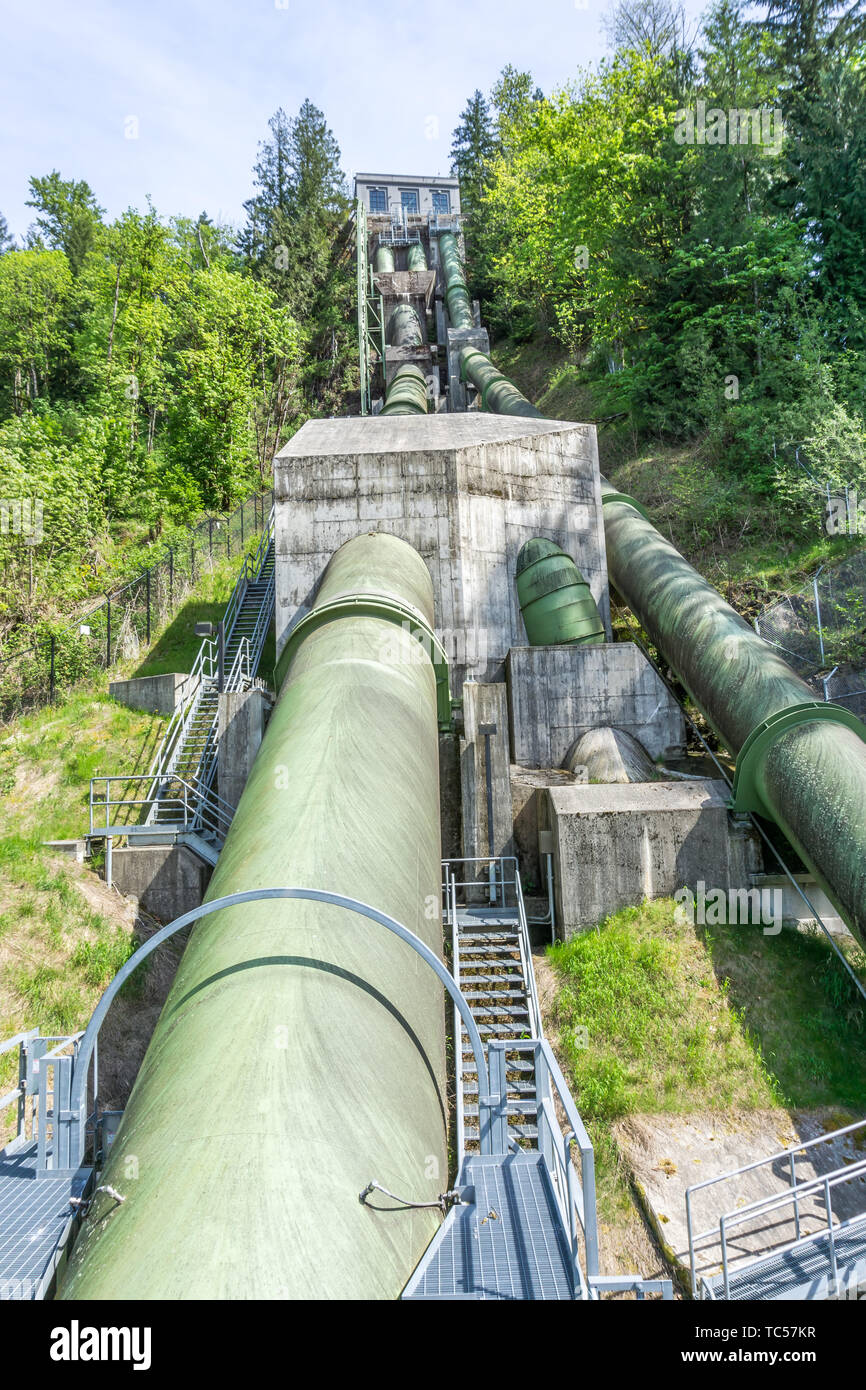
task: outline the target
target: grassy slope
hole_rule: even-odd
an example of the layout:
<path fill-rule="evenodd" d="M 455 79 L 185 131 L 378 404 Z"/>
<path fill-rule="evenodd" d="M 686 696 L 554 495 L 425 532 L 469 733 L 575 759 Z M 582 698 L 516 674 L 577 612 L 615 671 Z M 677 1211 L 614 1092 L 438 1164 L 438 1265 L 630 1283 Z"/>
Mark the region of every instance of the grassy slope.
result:
<path fill-rule="evenodd" d="M 103 774 L 146 771 L 166 722 L 164 718 L 130 710 L 107 698 L 107 674 L 102 682 L 78 690 L 53 707 L 18 719 L 0 731 L 0 1039 L 31 1026 L 62 1033 L 84 1027 L 102 990 L 132 950 L 143 927 L 119 896 L 103 889 L 92 873 L 45 849 L 42 841 L 82 837 L 87 828 L 89 778 Z M 190 595 L 148 652 L 127 661 L 113 676 L 188 670 L 200 643 L 193 631 L 195 622 L 220 618 L 240 566 L 237 557 L 217 564 Z M 12 1056 L 0 1058 L 0 1092 L 7 1090 L 18 1062 Z M 152 1026 L 153 1008 L 143 1010 Z"/>
<path fill-rule="evenodd" d="M 597 1147 L 602 1214 L 614 1220 L 629 1208 L 629 1196 L 609 1126 L 629 1114 L 644 1113 L 762 1110 L 778 1105 L 799 1109 L 829 1108 L 832 1113 L 866 1112 L 866 1055 L 863 1006 L 823 936 L 787 931 L 766 937 L 759 927 L 697 929 L 677 923 L 672 901 L 660 900 L 616 913 L 598 928 L 549 950 L 559 986 L 552 1014 L 560 1048 L 574 1084 L 576 1100 Z M 863 953 L 855 950 L 856 962 L 863 968 Z"/>

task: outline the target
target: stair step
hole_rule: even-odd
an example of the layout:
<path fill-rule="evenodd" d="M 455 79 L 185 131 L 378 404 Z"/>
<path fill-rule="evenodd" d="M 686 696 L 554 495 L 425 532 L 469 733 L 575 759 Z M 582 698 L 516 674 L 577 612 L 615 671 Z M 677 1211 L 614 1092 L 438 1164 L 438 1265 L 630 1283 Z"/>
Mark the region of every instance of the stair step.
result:
<path fill-rule="evenodd" d="M 522 1082 L 508 1081 L 507 1088 L 509 1099 L 514 1092 L 519 1096 L 525 1095 L 536 1098 L 536 1082 Z M 464 1097 L 478 1094 L 477 1075 L 474 1080 L 462 1082 L 462 1092 Z"/>
<path fill-rule="evenodd" d="M 527 1008 L 516 1007 L 507 1004 L 497 1008 L 476 1008 L 472 1011 L 477 1023 L 480 1019 L 497 1019 L 497 1024 L 503 1026 L 510 1018 L 516 1026 L 524 1027 L 518 1021 L 529 1017 L 529 1012 Z"/>
<path fill-rule="evenodd" d="M 524 987 L 523 989 L 488 990 L 464 990 L 464 997 L 468 1000 L 485 1000 L 497 1003 L 513 1000 L 525 1003 L 527 999 L 527 993 Z M 464 983 L 471 984 L 476 982 L 471 980 Z"/>
<path fill-rule="evenodd" d="M 538 1133 L 536 1126 L 514 1125 L 508 1124 L 508 1130 L 509 1136 L 528 1139 L 537 1139 Z M 464 1126 L 464 1136 L 466 1140 L 473 1140 L 478 1141 L 480 1137 L 478 1128 L 474 1126 Z"/>
<path fill-rule="evenodd" d="M 536 1114 L 538 1106 L 535 1102 L 528 1102 L 516 1101 L 512 1103 L 509 1099 L 506 1108 L 507 1115 L 526 1114 Z M 470 1104 L 464 1106 L 464 1116 L 471 1118 L 477 1118 L 479 1114 L 479 1106 Z"/>

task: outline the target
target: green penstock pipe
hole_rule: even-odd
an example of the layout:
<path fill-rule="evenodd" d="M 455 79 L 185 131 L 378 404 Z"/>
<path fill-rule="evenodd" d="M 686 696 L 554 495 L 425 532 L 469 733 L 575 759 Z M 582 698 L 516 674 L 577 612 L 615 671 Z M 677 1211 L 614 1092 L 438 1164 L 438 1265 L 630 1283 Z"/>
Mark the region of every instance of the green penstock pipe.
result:
<path fill-rule="evenodd" d="M 67 1299 L 396 1299 L 441 1222 L 438 1209 L 376 1211 L 358 1198 L 371 1179 L 411 1201 L 434 1202 L 447 1185 L 443 990 L 434 974 L 407 945 L 385 930 L 335 906 L 276 899 L 229 908 L 196 924 L 136 1082 L 101 1181 L 120 1192 L 122 1204 L 98 1192 L 69 1263 L 61 1294 Z M 316 887 L 355 897 L 395 917 L 441 954 L 441 886 L 435 669 L 405 624 L 355 614 L 348 602 L 297 645 L 207 894 L 208 899 L 259 886 Z M 399 538 L 377 533 L 349 540 L 331 557 L 314 605 L 371 593 L 408 605 L 429 626 L 433 621 L 432 582 L 420 555 Z"/>
<path fill-rule="evenodd" d="M 851 927 L 866 940 L 866 729 L 846 711 L 815 702 L 813 692 L 784 661 L 643 516 L 637 506 L 602 479 L 603 510 L 609 578 L 730 752 L 738 757 L 736 782 L 750 786 L 745 805 L 775 820 Z"/>
<path fill-rule="evenodd" d="M 866 726 L 846 709 L 815 701 L 812 690 L 652 525 L 633 500 L 618 493 L 604 477 L 601 484 L 609 578 L 737 762 L 733 804 L 775 821 L 846 921 L 866 945 Z M 494 389 L 501 374 L 486 367 L 484 354 L 467 348 L 461 355 L 463 372 L 479 387 L 484 407 L 499 413 L 541 415 L 503 378 L 520 399 L 515 409 L 512 398 Z"/>
<path fill-rule="evenodd" d="M 439 238 L 439 249 L 446 287 L 445 297 L 451 323 L 454 328 L 471 328 L 475 326 L 469 294 L 464 277 L 457 239 L 452 232 L 443 232 Z"/>
<path fill-rule="evenodd" d="M 386 333 L 387 341 L 391 346 L 408 347 L 417 347 L 423 345 L 423 333 L 418 315 L 414 307 L 408 303 L 400 302 L 394 306 L 388 319 Z"/>
<path fill-rule="evenodd" d="M 419 243 L 413 243 L 408 247 L 407 262 L 407 266 L 410 271 L 423 271 L 427 269 L 427 260 L 423 246 Z"/>
<path fill-rule="evenodd" d="M 577 644 L 596 644 L 605 642 L 604 627 L 589 587 L 573 561 L 555 542 L 545 538 L 534 538 L 523 545 L 518 556 L 516 571 L 517 595 L 530 645 Z"/>
<path fill-rule="evenodd" d="M 411 415 L 426 414 L 428 410 L 428 397 L 426 380 L 420 369 L 415 364 L 405 364 L 397 370 L 386 392 L 386 402 L 379 415 Z"/>
<path fill-rule="evenodd" d="M 480 392 L 482 409 L 499 414 L 537 418 L 545 418 L 542 414 L 518 389 L 515 385 L 496 368 L 486 354 L 474 348 L 464 348 L 460 355 L 462 373 Z"/>
<path fill-rule="evenodd" d="M 382 273 L 393 272 L 395 269 L 395 261 L 394 252 L 391 247 L 384 245 L 380 245 L 376 250 L 374 260 L 374 268 L 377 273 Z"/>

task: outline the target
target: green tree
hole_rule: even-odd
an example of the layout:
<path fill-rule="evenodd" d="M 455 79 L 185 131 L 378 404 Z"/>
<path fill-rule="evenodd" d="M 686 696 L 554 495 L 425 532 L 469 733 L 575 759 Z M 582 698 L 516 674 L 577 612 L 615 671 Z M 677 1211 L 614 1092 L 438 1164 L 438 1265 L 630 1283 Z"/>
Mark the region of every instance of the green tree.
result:
<path fill-rule="evenodd" d="M 67 258 L 62 251 L 21 250 L 9 252 L 0 258 L 0 387 L 8 407 L 17 415 L 49 392 L 69 350 L 68 323 L 72 292 L 72 279 Z"/>
<path fill-rule="evenodd" d="M 63 180 L 56 169 L 49 176 L 30 179 L 31 198 L 27 200 L 27 206 L 37 209 L 36 224 L 50 248 L 62 250 L 66 254 L 73 277 L 78 274 L 85 258 L 94 243 L 104 210 L 99 207 L 89 186 L 85 181 Z"/>

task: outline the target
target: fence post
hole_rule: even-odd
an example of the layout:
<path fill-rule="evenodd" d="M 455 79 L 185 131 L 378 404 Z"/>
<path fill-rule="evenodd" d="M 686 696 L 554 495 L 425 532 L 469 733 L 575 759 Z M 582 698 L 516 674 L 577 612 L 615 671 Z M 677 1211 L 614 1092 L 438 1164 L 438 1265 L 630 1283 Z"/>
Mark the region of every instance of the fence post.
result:
<path fill-rule="evenodd" d="M 146 640 L 149 645 L 151 634 L 151 571 L 149 567 L 146 571 Z"/>
<path fill-rule="evenodd" d="M 169 562 L 169 613 L 173 612 L 173 577 L 174 573 L 173 554 L 173 548 L 169 547 Z"/>
<path fill-rule="evenodd" d="M 191 580 L 194 585 L 195 579 L 195 548 L 194 533 L 191 533 L 190 549 L 191 565 Z"/>
<path fill-rule="evenodd" d="M 241 502 L 240 513 L 240 518 L 241 548 L 243 551 L 244 545 L 244 516 L 245 500 Z"/>
<path fill-rule="evenodd" d="M 226 528 L 227 550 L 227 558 L 231 558 L 231 516 L 227 519 Z"/>
<path fill-rule="evenodd" d="M 50 674 L 49 697 L 49 702 L 53 705 L 55 696 L 55 661 L 56 639 L 53 633 L 50 639 Z"/>
<path fill-rule="evenodd" d="M 107 630 L 106 653 L 106 666 L 110 668 L 111 662 L 111 596 L 107 593 Z"/>
<path fill-rule="evenodd" d="M 209 531 L 209 556 L 212 563 L 213 557 L 213 517 L 208 517 Z"/>
<path fill-rule="evenodd" d="M 813 591 L 815 604 L 821 662 L 822 666 L 825 664 L 825 656 L 822 625 L 820 602 L 818 586 L 818 578 L 821 571 L 820 569 L 813 580 Z"/>

